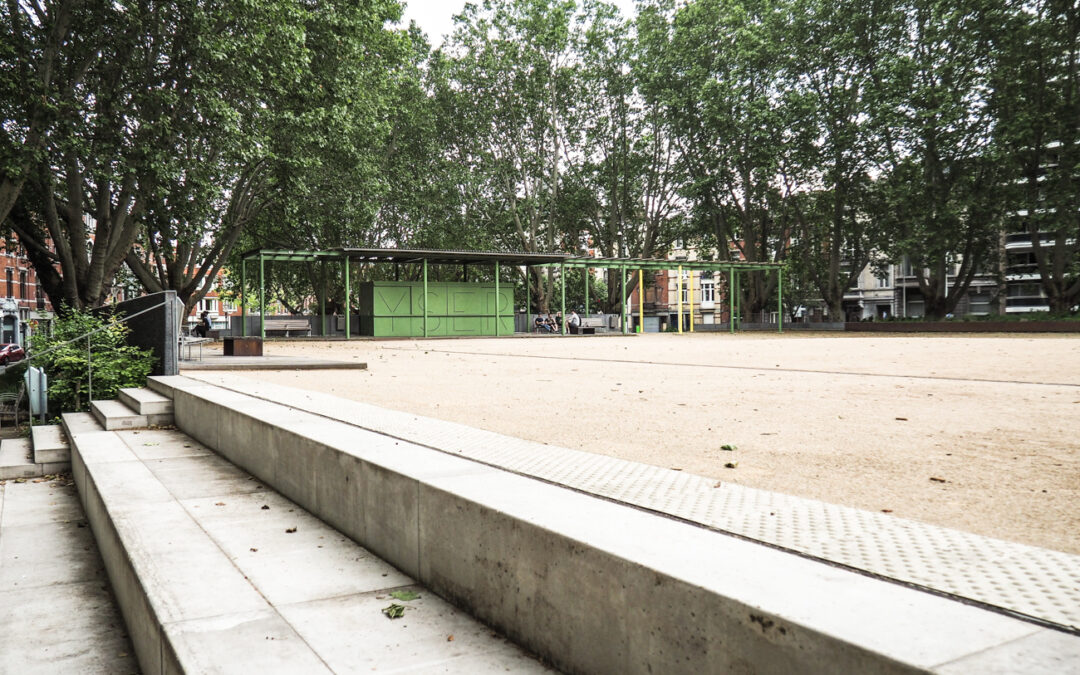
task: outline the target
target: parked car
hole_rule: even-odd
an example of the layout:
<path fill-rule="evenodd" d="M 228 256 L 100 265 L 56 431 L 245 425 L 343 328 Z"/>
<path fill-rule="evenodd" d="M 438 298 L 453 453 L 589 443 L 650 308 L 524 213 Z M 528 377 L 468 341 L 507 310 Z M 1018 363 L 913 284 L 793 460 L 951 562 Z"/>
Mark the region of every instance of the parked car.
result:
<path fill-rule="evenodd" d="M 0 365 L 6 365 L 10 362 L 15 362 L 25 359 L 25 353 L 22 347 L 17 344 L 11 343 L 0 344 Z"/>

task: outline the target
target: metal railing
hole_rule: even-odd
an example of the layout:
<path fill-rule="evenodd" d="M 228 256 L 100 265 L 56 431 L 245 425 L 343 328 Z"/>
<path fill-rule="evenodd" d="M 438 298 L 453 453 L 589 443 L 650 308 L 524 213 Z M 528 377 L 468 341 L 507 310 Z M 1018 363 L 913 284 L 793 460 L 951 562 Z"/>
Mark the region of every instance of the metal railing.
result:
<path fill-rule="evenodd" d="M 28 364 L 34 359 L 43 357 L 63 347 L 85 339 L 87 351 L 88 384 L 87 393 L 87 402 L 92 400 L 92 389 L 93 377 L 91 336 L 111 328 L 113 324 L 124 323 L 153 310 L 166 306 L 170 301 L 166 300 L 161 303 L 120 318 L 112 317 L 109 324 L 82 334 L 71 339 L 52 346 L 44 351 L 32 353 L 28 351 L 23 361 Z M 38 374 L 39 379 L 38 384 L 39 390 L 44 389 L 43 369 L 39 368 Z M 39 421 L 44 424 L 46 411 L 44 406 L 39 405 Z M 28 408 L 29 406 L 29 393 L 28 395 Z"/>

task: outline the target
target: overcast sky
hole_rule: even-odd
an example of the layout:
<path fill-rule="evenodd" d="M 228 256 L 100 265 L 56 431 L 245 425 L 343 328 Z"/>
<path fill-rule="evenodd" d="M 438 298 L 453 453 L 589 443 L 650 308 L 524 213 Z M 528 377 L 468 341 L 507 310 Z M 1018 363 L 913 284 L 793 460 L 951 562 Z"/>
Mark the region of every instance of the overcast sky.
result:
<path fill-rule="evenodd" d="M 410 20 L 414 20 L 427 35 L 433 47 L 437 47 L 442 44 L 443 37 L 451 32 L 453 27 L 452 17 L 460 13 L 467 0 L 406 0 L 407 4 L 403 13 L 403 26 L 407 26 Z M 624 17 L 631 17 L 635 15 L 634 0 L 608 0 L 618 6 Z M 479 4 L 480 0 L 474 0 Z"/>

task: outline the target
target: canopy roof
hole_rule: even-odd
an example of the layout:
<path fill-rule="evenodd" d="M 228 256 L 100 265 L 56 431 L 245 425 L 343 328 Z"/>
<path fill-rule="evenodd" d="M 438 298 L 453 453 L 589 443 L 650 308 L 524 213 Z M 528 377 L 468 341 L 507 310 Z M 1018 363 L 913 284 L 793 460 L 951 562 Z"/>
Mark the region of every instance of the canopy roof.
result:
<path fill-rule="evenodd" d="M 728 271 L 770 270 L 783 267 L 783 263 L 729 261 L 577 257 L 561 253 L 541 253 L 478 251 L 462 251 L 427 249 L 373 248 L 343 247 L 319 251 L 256 249 L 244 253 L 241 258 L 274 261 L 312 262 L 322 260 L 344 260 L 373 263 L 384 262 L 404 264 L 411 263 L 462 264 L 477 263 L 539 266 L 560 265 L 576 268 L 666 269 L 681 267 L 687 270 Z"/>

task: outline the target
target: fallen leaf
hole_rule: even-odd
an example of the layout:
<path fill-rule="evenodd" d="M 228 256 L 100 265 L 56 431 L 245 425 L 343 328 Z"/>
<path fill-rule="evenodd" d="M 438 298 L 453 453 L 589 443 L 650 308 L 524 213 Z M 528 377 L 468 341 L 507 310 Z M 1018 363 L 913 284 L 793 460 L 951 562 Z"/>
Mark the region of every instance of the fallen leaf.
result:
<path fill-rule="evenodd" d="M 730 444 L 723 444 L 720 449 L 724 451 L 733 451 L 737 449 L 737 446 Z"/>
<path fill-rule="evenodd" d="M 258 550 L 259 549 L 253 547 L 249 549 L 252 552 L 257 552 Z"/>
<path fill-rule="evenodd" d="M 270 508 L 269 506 L 264 504 L 261 508 L 261 510 L 269 510 Z"/>
<path fill-rule="evenodd" d="M 403 590 L 399 591 L 391 591 L 390 596 L 398 600 L 405 601 L 410 601 L 420 598 L 419 594 L 413 591 L 407 590 Z"/>
<path fill-rule="evenodd" d="M 219 502 L 215 503 L 215 506 L 223 506 L 227 505 L 223 502 Z"/>
<path fill-rule="evenodd" d="M 156 446 L 160 444 L 157 442 L 147 442 L 142 445 L 147 446 Z"/>
<path fill-rule="evenodd" d="M 715 488 L 719 488 L 722 487 L 723 483 L 720 481 L 719 481 L 715 483 L 713 487 Z"/>
<path fill-rule="evenodd" d="M 392 604 L 381 610 L 389 619 L 395 619 L 403 617 L 405 609 L 405 607 L 395 603 Z"/>
<path fill-rule="evenodd" d="M 946 479 L 938 477 L 931 477 L 928 479 L 932 482 L 945 483 L 949 482 Z"/>
<path fill-rule="evenodd" d="M 286 533 L 294 533 L 297 531 L 297 527 L 293 527 L 285 530 Z"/>
<path fill-rule="evenodd" d="M 895 420 L 900 421 L 908 421 L 908 418 L 904 417 L 895 417 Z"/>
<path fill-rule="evenodd" d="M 884 513 L 891 513 L 894 511 L 891 509 L 882 509 L 881 511 Z"/>
<path fill-rule="evenodd" d="M 454 641 L 455 637 L 451 634 L 452 635 L 448 635 L 447 640 L 449 642 L 450 642 Z"/>
<path fill-rule="evenodd" d="M 724 465 L 724 467 L 729 469 L 733 469 L 737 468 L 738 462 L 729 462 Z"/>

